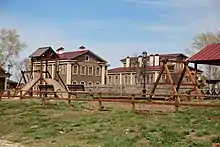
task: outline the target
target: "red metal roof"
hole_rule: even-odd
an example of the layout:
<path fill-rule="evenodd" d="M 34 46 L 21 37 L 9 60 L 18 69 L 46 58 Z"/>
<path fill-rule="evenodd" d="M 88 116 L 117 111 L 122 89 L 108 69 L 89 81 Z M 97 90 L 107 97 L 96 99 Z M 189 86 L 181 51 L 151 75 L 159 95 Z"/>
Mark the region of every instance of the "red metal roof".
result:
<path fill-rule="evenodd" d="M 64 53 L 59 55 L 59 58 L 62 60 L 70 60 L 79 56 L 89 51 L 90 50 L 80 50 L 78 51 L 68 52 L 64 52 Z"/>
<path fill-rule="evenodd" d="M 115 68 L 108 70 L 109 73 L 120 72 L 133 72 L 138 70 L 137 67 L 119 67 Z M 161 68 L 161 66 L 150 66 L 146 68 L 148 69 L 147 70 L 151 71 L 160 70 Z"/>
<path fill-rule="evenodd" d="M 189 58 L 185 55 L 181 53 L 171 53 L 171 54 L 155 54 L 155 55 L 159 55 L 160 57 L 162 57 L 162 58 L 175 58 L 176 57 L 182 56 L 182 57 Z M 138 57 L 130 57 L 131 58 L 131 60 L 133 59 L 134 60 L 134 59 L 137 59 L 139 56 Z M 120 61 L 122 61 L 122 62 L 125 61 L 127 57 L 122 59 Z M 148 59 L 150 55 L 148 55 Z M 152 55 L 152 54 L 151 55 Z"/>
<path fill-rule="evenodd" d="M 208 45 L 203 49 L 188 59 L 187 61 L 200 64 L 207 64 L 220 65 L 220 43 L 218 44 L 212 44 Z"/>

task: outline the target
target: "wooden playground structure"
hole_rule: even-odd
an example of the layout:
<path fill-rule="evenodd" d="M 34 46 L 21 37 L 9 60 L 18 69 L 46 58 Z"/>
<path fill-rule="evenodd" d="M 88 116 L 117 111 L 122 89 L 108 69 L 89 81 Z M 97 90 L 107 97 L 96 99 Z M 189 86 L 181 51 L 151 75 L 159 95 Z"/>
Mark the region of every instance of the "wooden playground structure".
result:
<path fill-rule="evenodd" d="M 197 106 L 216 107 L 220 107 L 220 104 L 211 104 L 203 101 L 206 98 L 219 98 L 219 95 L 204 95 L 204 93 L 201 93 L 200 88 L 205 84 L 203 80 L 199 80 L 203 82 L 198 82 L 197 71 L 197 64 L 203 64 L 220 65 L 220 56 L 218 61 L 214 62 L 206 61 L 201 62 L 201 58 L 198 63 L 193 57 L 186 61 L 181 61 L 166 59 L 162 60 L 163 64 L 156 80 L 150 93 L 145 94 L 141 93 L 128 93 L 125 95 L 121 95 L 121 93 L 111 93 L 99 92 L 85 91 L 84 85 L 68 85 L 66 86 L 59 74 L 59 67 L 58 63 L 59 57 L 55 54 L 53 59 L 55 62 L 54 76 L 52 76 L 48 70 L 48 61 L 52 59 L 44 56 L 31 57 L 31 71 L 22 71 L 22 76 L 20 80 L 18 86 L 23 79 L 25 84 L 23 88 L 17 89 L 14 94 L 6 97 L 20 97 L 20 99 L 33 99 L 62 100 L 66 100 L 70 103 L 72 101 L 95 101 L 99 102 L 99 108 L 102 109 L 102 102 L 117 102 L 132 103 L 132 109 L 135 109 L 135 104 L 138 103 L 146 104 L 167 105 L 174 105 L 177 111 L 180 106 Z M 179 73 L 178 81 L 174 81 L 171 75 L 172 71 L 168 68 L 168 63 L 179 63 L 183 64 L 183 69 Z M 171 91 L 167 93 L 160 94 L 156 93 L 157 85 L 165 85 L 171 87 Z M 36 60 L 40 62 L 40 70 L 34 70 L 33 65 L 33 60 Z M 193 76 L 190 70 L 188 65 L 190 62 L 195 64 L 195 70 Z M 162 83 L 161 80 L 162 74 L 166 74 L 168 78 L 167 82 Z M 167 101 L 155 100 L 156 97 L 168 97 Z M 88 95 L 92 98 L 80 98 L 76 96 L 81 94 Z M 190 90 L 185 91 L 181 90 L 181 86 L 191 87 Z M 26 81 L 25 74 L 30 72 L 30 81 Z M 189 76 L 190 82 L 185 83 L 183 79 L 185 76 Z M 39 73 L 37 76 L 33 73 Z M 43 70 L 43 65 L 46 67 Z M 196 101 L 192 100 L 196 98 Z"/>

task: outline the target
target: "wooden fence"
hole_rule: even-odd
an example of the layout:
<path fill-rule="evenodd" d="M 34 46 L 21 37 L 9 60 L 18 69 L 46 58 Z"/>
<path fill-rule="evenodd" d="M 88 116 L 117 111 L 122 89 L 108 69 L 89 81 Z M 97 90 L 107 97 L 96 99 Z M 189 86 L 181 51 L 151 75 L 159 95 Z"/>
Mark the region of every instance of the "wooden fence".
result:
<path fill-rule="evenodd" d="M 132 93 L 124 95 L 121 95 L 121 93 L 114 93 L 100 92 L 66 92 L 58 91 L 59 92 L 52 91 L 24 91 L 27 92 L 27 93 L 32 92 L 33 96 L 24 95 L 23 97 L 22 93 L 23 91 L 19 91 L 18 95 L 2 94 L 1 93 L 0 100 L 7 99 L 9 99 L 17 97 L 21 100 L 26 99 L 40 99 L 44 101 L 47 100 L 63 100 L 68 101 L 69 104 L 71 104 L 71 101 L 98 102 L 100 111 L 103 108 L 101 103 L 108 102 L 128 103 L 132 105 L 131 106 L 132 110 L 136 110 L 135 107 L 136 104 L 155 105 L 171 105 L 175 107 L 177 112 L 179 107 L 183 106 L 187 106 L 208 107 L 215 107 L 220 108 L 220 103 L 211 103 L 211 101 L 202 100 L 198 102 L 180 101 L 172 101 L 172 99 L 168 99 L 171 101 L 157 100 L 152 100 L 153 98 L 158 97 L 169 97 L 173 98 L 178 97 L 182 98 L 193 97 L 197 99 L 198 95 L 176 94 L 146 94 L 146 97 L 143 97 L 143 94 L 137 93 Z M 203 98 L 219 98 L 219 96 L 202 95 Z M 67 93 L 68 93 L 68 97 L 64 97 L 60 98 L 55 95 L 60 94 L 65 94 L 67 95 Z M 76 96 L 79 95 L 86 95 L 90 97 L 88 98 L 78 97 Z M 149 97 L 152 96 L 152 98 Z"/>

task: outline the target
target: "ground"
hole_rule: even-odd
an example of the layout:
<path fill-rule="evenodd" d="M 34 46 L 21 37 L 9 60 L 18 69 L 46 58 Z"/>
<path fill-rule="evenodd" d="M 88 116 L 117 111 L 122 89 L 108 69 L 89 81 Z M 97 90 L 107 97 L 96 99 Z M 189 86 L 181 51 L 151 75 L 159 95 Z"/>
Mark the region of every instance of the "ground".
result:
<path fill-rule="evenodd" d="M 0 146 L 2 141 L 11 144 L 11 142 L 18 143 L 8 147 L 16 147 L 20 145 L 40 147 L 148 147 L 165 147 L 163 146 L 172 147 L 187 147 L 209 147 L 212 145 L 212 141 L 219 142 L 220 140 L 220 109 L 214 108 L 191 108 L 189 107 L 181 108 L 180 112 L 171 112 L 173 109 L 162 107 L 162 110 L 142 106 L 151 110 L 139 112 L 134 112 L 127 109 L 121 109 L 118 107 L 111 108 L 111 105 L 104 105 L 108 107 L 106 111 L 98 111 L 93 108 L 98 105 L 97 103 L 93 104 L 82 102 L 72 103 L 73 107 L 71 107 L 65 102 L 51 102 L 48 104 L 44 104 L 39 101 L 29 101 L 31 100 L 17 101 L 4 101 L 0 102 Z"/>

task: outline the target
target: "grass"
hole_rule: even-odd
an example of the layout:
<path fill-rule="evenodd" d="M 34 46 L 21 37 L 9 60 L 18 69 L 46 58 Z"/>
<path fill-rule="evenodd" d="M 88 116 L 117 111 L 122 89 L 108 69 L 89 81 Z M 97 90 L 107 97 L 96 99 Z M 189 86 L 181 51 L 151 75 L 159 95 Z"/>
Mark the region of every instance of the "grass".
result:
<path fill-rule="evenodd" d="M 21 143 L 28 146 L 45 147 L 126 147 L 148 147 L 177 147 L 208 147 L 212 145 L 212 142 L 220 142 L 220 109 L 214 108 L 182 108 L 180 113 L 170 113 L 161 115 L 157 114 L 138 114 L 131 111 L 126 111 L 118 109 L 114 109 L 110 111 L 94 111 L 86 109 L 86 103 L 73 103 L 74 107 L 69 107 L 66 102 L 52 103 L 45 105 L 40 102 L 32 101 L 4 101 L 0 102 L 0 138 L 1 138 Z"/>

